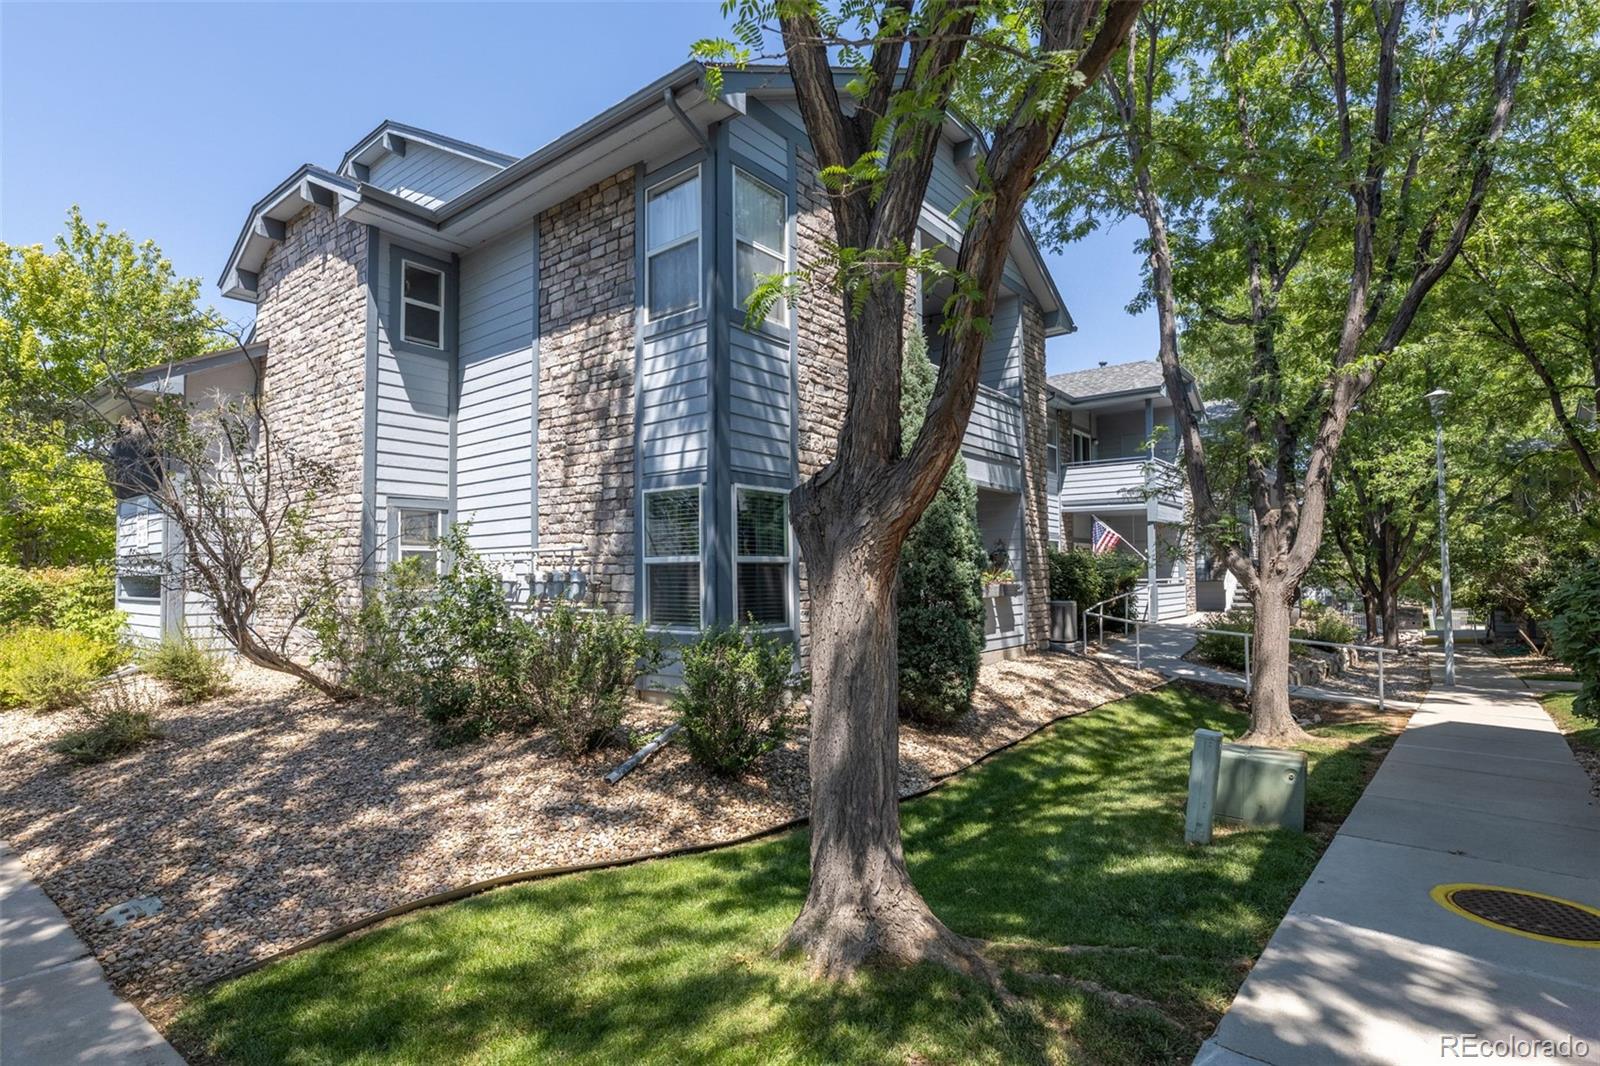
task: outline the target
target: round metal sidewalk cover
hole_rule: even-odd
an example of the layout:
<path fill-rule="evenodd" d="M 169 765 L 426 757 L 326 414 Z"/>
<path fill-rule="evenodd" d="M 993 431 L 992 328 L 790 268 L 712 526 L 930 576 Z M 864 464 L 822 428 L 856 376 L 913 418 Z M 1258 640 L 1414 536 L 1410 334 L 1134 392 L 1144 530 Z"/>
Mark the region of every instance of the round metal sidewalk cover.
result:
<path fill-rule="evenodd" d="M 1587 948 L 1600 948 L 1600 910 L 1580 903 L 1524 889 L 1478 884 L 1441 884 L 1432 889 L 1431 897 L 1446 909 L 1488 927 L 1547 942 Z"/>

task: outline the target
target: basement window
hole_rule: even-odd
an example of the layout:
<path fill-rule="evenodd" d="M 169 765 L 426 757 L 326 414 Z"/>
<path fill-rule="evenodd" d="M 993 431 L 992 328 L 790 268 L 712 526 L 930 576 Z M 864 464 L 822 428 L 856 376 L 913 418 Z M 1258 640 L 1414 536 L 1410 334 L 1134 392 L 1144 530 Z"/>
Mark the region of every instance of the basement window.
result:
<path fill-rule="evenodd" d="M 442 349 L 444 291 L 445 282 L 443 272 L 406 260 L 402 266 L 402 336 L 406 342 Z"/>

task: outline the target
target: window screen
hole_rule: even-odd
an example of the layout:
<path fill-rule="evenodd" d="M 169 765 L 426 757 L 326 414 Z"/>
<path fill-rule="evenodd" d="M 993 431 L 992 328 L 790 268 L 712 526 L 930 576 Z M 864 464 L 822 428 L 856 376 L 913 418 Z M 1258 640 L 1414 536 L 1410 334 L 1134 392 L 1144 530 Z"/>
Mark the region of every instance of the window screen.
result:
<path fill-rule="evenodd" d="M 442 347 L 442 312 L 444 301 L 444 275 L 438 271 L 408 261 L 403 263 L 402 276 L 402 334 L 406 341 L 433 347 Z"/>
<path fill-rule="evenodd" d="M 440 565 L 438 543 L 441 536 L 444 513 L 437 510 L 402 508 L 398 513 L 397 558 L 401 560 L 417 558 L 425 571 L 437 573 Z"/>
<path fill-rule="evenodd" d="M 789 550 L 786 493 L 740 488 L 736 490 L 736 565 L 737 609 L 739 622 L 779 626 L 788 624 Z"/>
<path fill-rule="evenodd" d="M 698 628 L 700 623 L 700 489 L 649 492 L 644 496 L 645 508 L 644 548 L 646 619 L 651 625 Z"/>
<path fill-rule="evenodd" d="M 646 195 L 646 292 L 648 317 L 652 320 L 698 307 L 700 300 L 700 184 L 697 170 L 651 189 Z"/>

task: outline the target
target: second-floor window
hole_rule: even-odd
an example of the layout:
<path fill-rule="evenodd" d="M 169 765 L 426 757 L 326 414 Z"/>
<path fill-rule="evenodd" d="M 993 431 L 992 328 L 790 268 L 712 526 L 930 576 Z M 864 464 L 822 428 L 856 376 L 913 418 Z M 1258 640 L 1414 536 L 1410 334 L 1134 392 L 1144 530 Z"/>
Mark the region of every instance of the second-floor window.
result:
<path fill-rule="evenodd" d="M 699 170 L 694 168 L 653 187 L 646 192 L 646 234 L 645 283 L 647 318 L 653 320 L 697 308 L 700 303 L 701 267 L 700 245 L 701 213 Z"/>
<path fill-rule="evenodd" d="M 405 260 L 402 269 L 402 337 L 407 342 L 442 349 L 442 331 L 444 296 L 444 275 L 439 271 Z"/>
<path fill-rule="evenodd" d="M 743 312 L 762 277 L 784 273 L 787 263 L 786 236 L 787 208 L 785 195 L 741 170 L 734 168 L 733 223 L 735 246 L 734 292 L 737 307 Z M 788 322 L 787 302 L 779 298 L 771 304 L 765 316 L 766 321 L 781 327 Z"/>

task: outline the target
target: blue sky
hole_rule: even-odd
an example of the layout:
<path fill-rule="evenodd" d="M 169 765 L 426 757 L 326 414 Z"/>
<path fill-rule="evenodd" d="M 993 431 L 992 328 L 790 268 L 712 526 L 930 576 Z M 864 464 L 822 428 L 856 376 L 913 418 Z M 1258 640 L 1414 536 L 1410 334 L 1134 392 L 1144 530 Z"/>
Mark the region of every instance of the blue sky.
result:
<path fill-rule="evenodd" d="M 39 244 L 53 239 L 70 204 L 80 204 L 88 218 L 157 242 L 182 274 L 201 276 L 206 296 L 232 317 L 248 317 L 249 307 L 221 299 L 214 282 L 251 205 L 304 161 L 333 167 L 347 148 L 385 117 L 428 128 L 516 155 L 526 154 L 685 60 L 691 41 L 726 31 L 717 3 L 359 4 L 2 4 L 0 8 L 0 241 Z M 1138 287 L 1137 228 L 1126 224 L 1046 256 L 1080 331 L 1049 345 L 1050 372 L 1153 355 L 1156 337 L 1152 317 L 1131 318 L 1123 309 Z"/>

